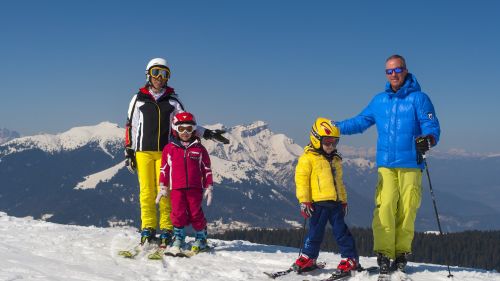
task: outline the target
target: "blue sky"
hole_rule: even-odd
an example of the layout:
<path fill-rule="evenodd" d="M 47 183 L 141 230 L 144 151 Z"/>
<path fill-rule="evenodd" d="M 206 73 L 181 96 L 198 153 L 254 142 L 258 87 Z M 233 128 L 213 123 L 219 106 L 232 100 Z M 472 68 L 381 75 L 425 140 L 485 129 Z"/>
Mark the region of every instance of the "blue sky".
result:
<path fill-rule="evenodd" d="M 318 115 L 339 120 L 357 115 L 375 94 L 383 90 L 386 80 L 383 72 L 385 59 L 396 52 L 406 57 L 409 70 L 416 75 L 423 89 L 432 99 L 442 126 L 440 150 L 459 148 L 472 152 L 499 153 L 500 132 L 498 108 L 500 104 L 499 88 L 496 84 L 500 77 L 500 38 L 497 33 L 500 22 L 500 2 L 495 1 L 21 1 L 2 2 L 0 13 L 0 80 L 2 100 L 0 104 L 0 126 L 28 135 L 41 132 L 58 133 L 75 126 L 96 124 L 102 121 L 111 121 L 123 126 L 130 98 L 144 82 L 144 69 L 148 60 L 154 57 L 165 57 L 171 66 L 172 76 L 169 84 L 177 90 L 186 106 L 204 124 L 222 123 L 229 126 L 261 120 L 267 121 L 274 132 L 284 133 L 302 145 L 306 144 L 311 124 Z M 342 144 L 368 147 L 375 146 L 376 131 L 373 127 L 366 134 L 342 138 Z"/>

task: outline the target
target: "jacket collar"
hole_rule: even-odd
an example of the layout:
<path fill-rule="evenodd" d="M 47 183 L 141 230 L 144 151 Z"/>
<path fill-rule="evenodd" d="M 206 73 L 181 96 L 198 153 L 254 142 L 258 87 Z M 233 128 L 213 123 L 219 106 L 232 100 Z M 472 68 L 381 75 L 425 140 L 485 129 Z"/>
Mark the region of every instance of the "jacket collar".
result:
<path fill-rule="evenodd" d="M 148 87 L 142 87 L 144 88 L 140 88 L 139 93 L 146 97 L 151 98 L 149 99 L 155 100 L 155 99 L 148 89 Z M 170 95 L 175 94 L 175 92 L 173 88 L 167 86 L 165 89 L 164 93 L 162 95 L 158 100 Z"/>
<path fill-rule="evenodd" d="M 171 141 L 173 144 L 179 147 L 184 149 L 189 148 L 193 146 L 196 146 L 201 143 L 200 142 L 199 138 L 197 138 L 197 137 L 192 140 L 187 147 L 182 144 L 180 139 L 176 137 L 173 137 Z"/>
<path fill-rule="evenodd" d="M 394 93 L 391 87 L 390 82 L 386 82 L 385 91 L 387 93 L 393 97 L 403 97 L 408 95 L 409 93 L 414 92 L 421 91 L 421 88 L 416 78 L 413 74 L 409 73 L 408 72 L 405 82 L 401 88 L 396 92 Z"/>

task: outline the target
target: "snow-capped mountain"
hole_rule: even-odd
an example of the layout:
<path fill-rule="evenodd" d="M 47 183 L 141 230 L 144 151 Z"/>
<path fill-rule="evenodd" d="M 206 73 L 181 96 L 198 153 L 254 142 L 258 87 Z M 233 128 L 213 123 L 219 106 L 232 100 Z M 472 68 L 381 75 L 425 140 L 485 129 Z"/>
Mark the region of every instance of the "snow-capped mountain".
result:
<path fill-rule="evenodd" d="M 20 137 L 20 135 L 18 132 L 9 130 L 4 128 L 0 128 L 0 144 L 2 144 L 16 138 Z"/>
<path fill-rule="evenodd" d="M 138 186 L 136 176 L 129 173 L 123 163 L 123 143 L 124 129 L 108 121 L 94 126 L 77 127 L 56 135 L 43 134 L 14 139 L 0 146 L 0 209 L 11 215 L 42 218 L 55 222 L 102 226 L 122 224 L 138 225 L 139 221 Z M 228 145 L 202 140 L 211 156 L 215 182 L 214 204 L 206 209 L 209 220 L 219 228 L 225 225 L 286 227 L 300 224 L 301 218 L 298 214 L 293 174 L 296 162 L 304 149 L 282 134 L 274 134 L 265 122 L 257 121 L 250 124 L 226 128 L 226 135 L 232 142 Z M 500 199 L 500 192 L 487 192 L 498 188 L 499 157 L 475 158 L 431 158 L 429 162 L 437 195 L 439 206 L 446 230 L 479 229 L 498 229 L 500 225 L 494 218 L 500 214 L 495 199 Z M 344 179 L 347 186 L 350 209 L 349 222 L 358 226 L 369 226 L 373 207 L 373 196 L 377 172 L 371 157 L 374 149 L 358 149 L 347 146 L 340 146 L 340 150 L 344 155 Z M 417 230 L 435 229 L 435 219 L 428 193 L 424 190 L 424 199 L 417 223 Z M 208 128 L 223 128 L 222 124 L 208 126 Z M 480 181 L 475 180 L 478 176 L 482 176 Z M 480 171 L 488 175 L 476 174 Z"/>
<path fill-rule="evenodd" d="M 77 281 L 114 280 L 118 281 L 147 280 L 208 280 L 212 281 L 255 280 L 268 280 L 263 271 L 273 272 L 286 269 L 297 258 L 298 248 L 257 244 L 239 240 L 233 241 L 210 239 L 213 249 L 212 253 L 203 253 L 191 258 L 177 258 L 164 256 L 162 261 L 148 260 L 145 254 L 140 255 L 134 259 L 125 259 L 117 255 L 118 250 L 127 249 L 137 242 L 137 232 L 130 228 L 103 228 L 56 224 L 27 218 L 13 218 L 0 211 L 0 280 L 31 280 L 50 281 L 54 280 Z M 409 276 L 413 281 L 436 280 L 447 280 L 447 266 L 409 262 Z M 319 259 L 327 262 L 326 268 L 310 274 L 289 274 L 285 280 L 320 280 L 330 276 L 341 259 L 340 255 L 330 252 L 321 252 Z M 455 280 L 470 281 L 500 281 L 500 276 L 498 272 L 451 266 L 451 271 Z M 351 280 L 362 281 L 376 280 L 377 276 L 360 273 Z M 377 265 L 374 257 L 360 257 L 361 264 L 366 267 Z M 187 241 L 193 241 L 190 236 Z"/>

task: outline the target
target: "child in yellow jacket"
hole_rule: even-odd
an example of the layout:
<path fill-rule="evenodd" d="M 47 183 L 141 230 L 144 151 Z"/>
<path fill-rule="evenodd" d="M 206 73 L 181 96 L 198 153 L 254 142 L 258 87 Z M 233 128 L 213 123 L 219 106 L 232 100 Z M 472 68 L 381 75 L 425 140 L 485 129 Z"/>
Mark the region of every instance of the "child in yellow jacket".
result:
<path fill-rule="evenodd" d="M 359 257 L 357 253 L 353 237 L 344 221 L 344 217 L 347 212 L 347 196 L 342 177 L 342 158 L 337 152 L 336 146 L 339 142 L 340 130 L 329 120 L 321 117 L 316 119 L 310 134 L 310 144 L 305 147 L 303 155 L 299 158 L 295 173 L 296 195 L 300 204 L 302 217 L 309 219 L 309 229 L 304 242 L 302 253 L 292 266 L 295 271 L 300 272 L 316 269 L 316 262 L 328 220 L 332 227 L 334 237 L 339 247 L 342 259 L 337 269 L 343 272 L 348 272 L 357 268 L 359 264 Z"/>

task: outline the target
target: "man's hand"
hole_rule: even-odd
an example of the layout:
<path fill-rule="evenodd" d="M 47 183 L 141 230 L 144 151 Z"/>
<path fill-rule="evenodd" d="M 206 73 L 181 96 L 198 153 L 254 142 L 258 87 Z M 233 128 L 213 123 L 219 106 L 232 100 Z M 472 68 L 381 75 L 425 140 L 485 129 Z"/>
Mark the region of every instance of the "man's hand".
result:
<path fill-rule="evenodd" d="M 314 209 L 311 202 L 304 202 L 300 203 L 300 211 L 302 216 L 306 219 L 312 216 L 312 214 L 314 211 Z"/>
<path fill-rule="evenodd" d="M 222 136 L 226 131 L 225 130 L 215 129 L 216 130 L 205 129 L 203 136 L 203 138 L 208 139 L 216 140 L 224 144 L 229 144 L 229 140 Z"/>
<path fill-rule="evenodd" d="M 416 143 L 416 149 L 419 154 L 425 154 L 431 147 L 434 143 L 434 137 L 431 135 L 427 135 L 425 136 L 417 137 L 415 141 Z"/>
<path fill-rule="evenodd" d="M 125 158 L 126 158 L 125 162 L 125 166 L 126 166 L 130 173 L 135 174 L 136 168 L 137 170 L 137 165 L 135 155 L 135 151 L 127 148 L 126 150 L 125 148 Z"/>

